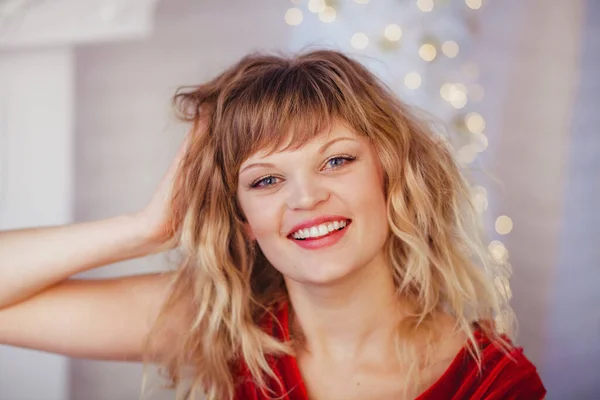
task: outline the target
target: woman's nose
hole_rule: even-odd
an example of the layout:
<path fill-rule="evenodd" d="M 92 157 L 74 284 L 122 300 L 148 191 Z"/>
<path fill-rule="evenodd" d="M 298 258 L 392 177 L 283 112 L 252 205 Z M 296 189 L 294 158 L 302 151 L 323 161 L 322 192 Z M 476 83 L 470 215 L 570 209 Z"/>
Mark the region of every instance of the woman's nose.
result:
<path fill-rule="evenodd" d="M 305 179 L 298 180 L 288 183 L 291 187 L 288 197 L 288 208 L 293 209 L 312 209 L 329 198 L 329 189 L 316 179 L 305 178 Z"/>

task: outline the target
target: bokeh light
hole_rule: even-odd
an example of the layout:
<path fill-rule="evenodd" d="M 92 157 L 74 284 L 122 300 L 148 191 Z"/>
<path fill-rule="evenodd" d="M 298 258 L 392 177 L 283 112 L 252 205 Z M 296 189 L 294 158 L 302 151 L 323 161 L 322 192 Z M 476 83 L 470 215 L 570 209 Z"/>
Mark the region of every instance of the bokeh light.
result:
<path fill-rule="evenodd" d="M 359 32 L 353 35 L 351 39 L 351 44 L 354 48 L 359 49 L 364 49 L 368 46 L 369 42 L 369 38 L 368 37 L 365 33 Z"/>
<path fill-rule="evenodd" d="M 507 215 L 502 215 L 497 218 L 495 224 L 495 228 L 497 233 L 503 235 L 505 235 L 511 232 L 513 228 L 513 223 L 510 217 L 506 216 Z"/>
<path fill-rule="evenodd" d="M 454 58 L 458 55 L 459 51 L 459 47 L 457 43 L 454 41 L 445 41 L 442 45 L 442 51 L 446 56 L 450 58 Z"/>
<path fill-rule="evenodd" d="M 429 62 L 434 60 L 437 54 L 437 52 L 436 47 L 429 43 L 425 43 L 420 47 L 419 52 L 420 57 L 424 60 L 428 62 Z"/>
<path fill-rule="evenodd" d="M 385 28 L 384 35 L 388 40 L 393 41 L 399 41 L 402 36 L 402 30 L 400 26 L 396 24 L 390 24 Z"/>
<path fill-rule="evenodd" d="M 319 18 L 322 22 L 329 23 L 335 21 L 336 17 L 336 10 L 332 7 L 328 6 L 327 5 L 323 11 L 319 13 Z"/>
<path fill-rule="evenodd" d="M 422 83 L 422 79 L 420 74 L 417 72 L 411 72 L 407 74 L 406 73 L 404 80 L 405 85 L 410 89 L 416 89 L 420 87 Z"/>
<path fill-rule="evenodd" d="M 417 0 L 417 6 L 420 10 L 424 12 L 428 12 L 432 11 L 434 7 L 434 3 L 433 0 Z"/>
<path fill-rule="evenodd" d="M 303 18 L 303 14 L 301 10 L 297 8 L 291 8 L 286 11 L 285 15 L 285 19 L 286 23 L 293 26 L 298 25 L 302 22 Z"/>

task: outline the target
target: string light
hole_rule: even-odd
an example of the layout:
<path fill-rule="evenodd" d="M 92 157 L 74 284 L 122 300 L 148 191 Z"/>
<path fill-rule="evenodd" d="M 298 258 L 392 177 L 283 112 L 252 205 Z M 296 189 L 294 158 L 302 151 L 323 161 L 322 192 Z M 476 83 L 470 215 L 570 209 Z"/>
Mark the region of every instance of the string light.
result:
<path fill-rule="evenodd" d="M 326 5 L 325 0 L 309 0 L 308 3 L 308 10 L 314 13 L 320 13 L 324 11 L 326 7 Z"/>
<path fill-rule="evenodd" d="M 333 22 L 336 18 L 336 11 L 333 7 L 327 6 L 326 6 L 324 10 L 320 13 L 319 14 L 319 18 L 322 22 L 329 23 Z"/>
<path fill-rule="evenodd" d="M 466 5 L 470 8 L 474 10 L 481 8 L 482 4 L 482 0 L 465 0 Z"/>
<path fill-rule="evenodd" d="M 458 55 L 459 51 L 459 47 L 457 43 L 453 41 L 445 41 L 442 45 L 442 51 L 446 56 L 450 58 L 454 58 Z"/>
<path fill-rule="evenodd" d="M 471 112 L 466 115 L 464 120 L 467 128 L 470 132 L 475 133 L 482 133 L 485 128 L 486 124 L 485 119 L 480 114 L 475 112 Z"/>
<path fill-rule="evenodd" d="M 421 86 L 422 82 L 422 80 L 421 75 L 417 72 L 411 72 L 407 74 L 406 73 L 404 80 L 405 85 L 410 89 L 417 89 Z"/>
<path fill-rule="evenodd" d="M 500 216 L 496 219 L 495 228 L 498 234 L 505 235 L 511 232 L 513 227 L 513 223 L 510 217 L 503 215 L 504 216 Z"/>
<path fill-rule="evenodd" d="M 497 240 L 493 240 L 488 246 L 488 249 L 491 255 L 494 260 L 500 263 L 505 263 L 508 258 L 508 252 L 506 248 L 503 243 Z"/>
<path fill-rule="evenodd" d="M 434 4 L 433 0 L 417 0 L 417 6 L 420 10 L 424 12 L 428 12 L 432 11 L 434 7 Z"/>
<path fill-rule="evenodd" d="M 400 26 L 396 24 L 390 24 L 385 28 L 384 35 L 388 40 L 393 41 L 398 41 L 401 39 L 402 35 L 402 30 Z"/>
<path fill-rule="evenodd" d="M 285 15 L 285 19 L 286 23 L 292 26 L 294 26 L 298 25 L 302 22 L 303 18 L 303 14 L 301 10 L 297 8 L 291 8 L 286 11 Z"/>
<path fill-rule="evenodd" d="M 420 47 L 419 52 L 420 57 L 424 60 L 428 62 L 429 62 L 433 61 L 436 57 L 437 53 L 436 47 L 429 43 L 425 43 Z"/>
<path fill-rule="evenodd" d="M 351 44 L 354 48 L 359 49 L 364 49 L 368 46 L 369 42 L 369 38 L 368 37 L 365 33 L 359 32 L 353 35 L 351 39 Z"/>
<path fill-rule="evenodd" d="M 463 146 L 457 151 L 456 156 L 457 161 L 461 164 L 464 165 L 472 163 L 475 159 L 477 155 L 477 149 L 473 145 L 470 144 Z"/>
<path fill-rule="evenodd" d="M 471 135 L 470 145 L 471 144 L 477 153 L 482 152 L 487 149 L 488 145 L 488 139 L 484 134 L 480 133 L 476 133 Z"/>
<path fill-rule="evenodd" d="M 489 205 L 487 195 L 487 190 L 481 186 L 476 186 L 472 193 L 472 201 L 475 209 L 478 213 L 482 213 L 487 209 Z"/>

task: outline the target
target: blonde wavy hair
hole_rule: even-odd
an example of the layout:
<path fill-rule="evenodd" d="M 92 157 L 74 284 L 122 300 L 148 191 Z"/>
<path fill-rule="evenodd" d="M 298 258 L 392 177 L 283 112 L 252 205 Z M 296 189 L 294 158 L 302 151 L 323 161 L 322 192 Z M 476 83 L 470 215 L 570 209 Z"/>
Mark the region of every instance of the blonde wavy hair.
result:
<path fill-rule="evenodd" d="M 472 204 L 470 186 L 461 173 L 446 142 L 432 132 L 431 125 L 405 104 L 381 81 L 358 62 L 338 51 L 320 50 L 293 56 L 250 54 L 208 83 L 180 89 L 173 99 L 182 119 L 193 124 L 189 145 L 179 170 L 172 205 L 178 232 L 175 238 L 186 256 L 175 275 L 168 298 L 149 338 L 148 354 L 152 353 L 153 338 L 171 329 L 174 315 L 184 316 L 183 330 L 159 358 L 170 381 L 178 389 L 178 397 L 192 398 L 194 392 L 204 392 L 209 400 L 232 399 L 239 381 L 239 363 L 245 363 L 258 384 L 267 392 L 267 377 L 276 378 L 267 361 L 269 355 L 294 354 L 293 344 L 280 342 L 261 329 L 261 320 L 288 299 L 283 277 L 269 262 L 258 247 L 245 237 L 243 226 L 245 219 L 236 199 L 239 169 L 242 162 L 258 150 L 276 150 L 300 146 L 341 121 L 358 134 L 367 137 L 375 147 L 385 174 L 385 190 L 390 233 L 384 248 L 397 288 L 398 297 L 410 300 L 413 307 L 411 317 L 404 319 L 398 328 L 398 356 L 418 380 L 418 370 L 429 357 L 423 349 L 430 349 L 438 338 L 434 322 L 442 312 L 449 313 L 457 320 L 456 330 L 463 331 L 474 345 L 474 323 L 478 323 L 486 334 L 507 346 L 493 321 L 497 316 L 512 316 L 505 293 L 494 284 L 494 277 L 507 275 L 507 269 L 493 260 L 481 241 L 480 219 Z M 475 346 L 471 346 L 472 355 L 479 360 L 480 354 Z"/>

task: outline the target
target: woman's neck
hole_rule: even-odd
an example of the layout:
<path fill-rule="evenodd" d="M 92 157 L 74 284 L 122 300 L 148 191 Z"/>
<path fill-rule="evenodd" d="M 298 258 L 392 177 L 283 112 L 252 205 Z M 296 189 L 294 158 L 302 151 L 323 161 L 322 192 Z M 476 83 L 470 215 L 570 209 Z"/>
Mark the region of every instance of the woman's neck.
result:
<path fill-rule="evenodd" d="M 401 316 L 401 310 L 392 276 L 388 266 L 383 261 L 383 257 L 377 257 L 371 262 L 344 279 L 331 285 L 315 287 L 290 281 L 286 281 L 294 313 L 292 330 L 299 330 L 302 337 L 304 350 L 335 361 L 350 362 L 388 355 L 394 347 L 394 331 Z"/>

